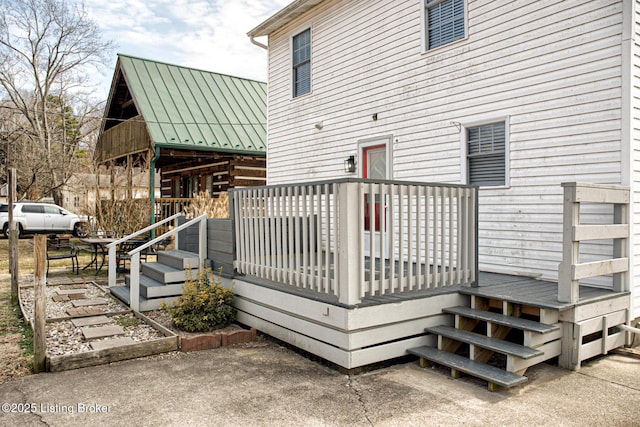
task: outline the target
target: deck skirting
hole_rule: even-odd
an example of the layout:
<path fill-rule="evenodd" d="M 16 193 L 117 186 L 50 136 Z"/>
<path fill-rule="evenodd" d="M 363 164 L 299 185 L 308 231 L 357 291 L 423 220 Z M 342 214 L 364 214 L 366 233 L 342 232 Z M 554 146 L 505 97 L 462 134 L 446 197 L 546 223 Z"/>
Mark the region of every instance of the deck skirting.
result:
<path fill-rule="evenodd" d="M 238 311 L 238 321 L 347 369 L 355 368 L 407 355 L 406 351 L 409 347 L 435 344 L 434 337 L 427 335 L 423 328 L 443 324 L 452 324 L 453 317 L 442 313 L 442 307 L 468 304 L 468 297 L 455 292 L 365 307 L 349 307 L 339 306 L 236 279 L 224 279 L 223 284 L 234 289 L 234 305 Z"/>
<path fill-rule="evenodd" d="M 347 306 L 312 293 L 265 285 L 249 277 L 221 278 L 223 285 L 234 290 L 235 295 L 233 304 L 238 311 L 238 321 L 344 368 L 351 369 L 404 356 L 410 348 L 436 345 L 436 336 L 425 332 L 425 328 L 454 325 L 454 316 L 445 309 L 452 307 L 474 307 L 473 300 L 502 308 L 508 312 L 513 308 L 557 329 L 541 336 L 525 331 L 523 337 L 525 345 L 544 350 L 544 355 L 524 364 L 507 361 L 507 368 L 517 372 L 551 357 L 559 356 L 558 365 L 570 369 L 579 369 L 582 361 L 624 345 L 628 334 L 615 327 L 628 321 L 629 293 L 618 293 L 596 288 L 581 288 L 581 301 L 574 303 L 557 303 L 557 284 L 515 277 L 493 275 L 483 277 L 493 279 L 478 288 L 453 289 L 403 298 L 372 298 L 373 302 L 357 306 Z"/>

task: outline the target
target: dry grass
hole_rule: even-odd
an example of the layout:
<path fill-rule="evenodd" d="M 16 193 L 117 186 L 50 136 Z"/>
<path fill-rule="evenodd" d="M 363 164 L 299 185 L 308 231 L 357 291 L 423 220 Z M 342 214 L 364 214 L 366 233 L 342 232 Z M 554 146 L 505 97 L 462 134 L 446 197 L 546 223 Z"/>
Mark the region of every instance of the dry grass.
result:
<path fill-rule="evenodd" d="M 8 249 L 8 239 L 2 238 L 0 242 L 0 383 L 16 379 L 31 374 L 32 353 L 31 329 L 24 323 L 19 307 L 11 305 L 11 280 L 9 272 Z M 20 276 L 33 274 L 34 261 L 33 250 L 33 236 L 20 238 L 18 246 L 18 260 Z M 58 266 L 64 275 L 71 271 L 70 260 L 51 261 L 52 270 Z M 79 256 L 79 262 L 81 266 L 86 265 L 90 260 L 90 254 L 81 252 Z M 72 243 L 78 243 L 76 239 L 72 239 Z"/>
<path fill-rule="evenodd" d="M 31 336 L 29 327 L 23 322 L 19 307 L 11 305 L 11 283 L 8 264 L 8 239 L 0 239 L 0 383 L 22 377 L 31 374 Z M 33 267 L 33 246 L 25 239 L 21 239 L 19 243 L 19 258 L 20 262 L 31 265 L 30 272 Z"/>
<path fill-rule="evenodd" d="M 195 218 L 206 213 L 209 218 L 229 218 L 229 202 L 227 193 L 222 193 L 218 198 L 210 198 L 206 192 L 201 192 L 191 200 L 189 205 L 185 210 L 185 216 L 188 218 Z"/>

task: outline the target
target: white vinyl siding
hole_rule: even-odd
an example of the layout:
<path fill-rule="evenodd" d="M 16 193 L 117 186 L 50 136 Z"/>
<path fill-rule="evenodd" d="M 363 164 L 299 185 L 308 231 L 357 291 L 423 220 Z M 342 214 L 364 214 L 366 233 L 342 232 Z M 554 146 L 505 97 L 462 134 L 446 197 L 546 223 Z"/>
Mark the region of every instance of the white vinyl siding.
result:
<path fill-rule="evenodd" d="M 631 73 L 630 90 L 631 127 L 630 131 L 631 155 L 631 195 L 632 205 L 631 220 L 633 224 L 632 256 L 631 260 L 632 306 L 631 318 L 640 317 L 640 286 L 635 284 L 640 284 L 640 1 L 635 0 L 633 11 L 633 26 L 632 30 L 633 38 L 630 48 Z"/>
<path fill-rule="evenodd" d="M 448 44 L 465 37 L 465 0 L 426 0 L 425 5 L 425 27 L 426 43 L 427 49 L 433 49 Z"/>
<path fill-rule="evenodd" d="M 293 37 L 292 44 L 292 56 L 293 70 L 292 74 L 293 78 L 293 96 L 296 97 L 309 93 L 311 90 L 311 30 L 308 29 Z"/>
<path fill-rule="evenodd" d="M 467 152 L 468 184 L 482 186 L 502 186 L 506 184 L 505 179 L 506 175 L 505 171 L 506 165 L 505 157 L 506 153 L 506 131 L 504 122 L 495 123 L 466 128 L 467 136 Z"/>
<path fill-rule="evenodd" d="M 393 180 L 458 183 L 467 182 L 461 129 L 456 123 L 475 123 L 490 118 L 509 117 L 508 187 L 482 187 L 479 208 L 480 266 L 482 270 L 529 275 L 554 280 L 561 257 L 562 227 L 562 182 L 621 183 L 621 74 L 620 51 L 622 24 L 621 2 L 606 0 L 581 1 L 577 0 L 522 0 L 515 8 L 512 2 L 479 0 L 467 2 L 467 38 L 425 53 L 422 38 L 424 1 L 366 0 L 355 2 L 328 0 L 270 36 L 268 183 L 276 184 L 345 177 L 343 160 L 357 151 L 358 140 L 393 134 Z M 291 35 L 313 25 L 313 97 L 302 97 L 291 103 L 290 48 Z M 597 258 L 604 250 L 602 245 L 585 245 L 586 257 Z M 314 125 L 322 120 L 323 126 L 319 131 Z"/>

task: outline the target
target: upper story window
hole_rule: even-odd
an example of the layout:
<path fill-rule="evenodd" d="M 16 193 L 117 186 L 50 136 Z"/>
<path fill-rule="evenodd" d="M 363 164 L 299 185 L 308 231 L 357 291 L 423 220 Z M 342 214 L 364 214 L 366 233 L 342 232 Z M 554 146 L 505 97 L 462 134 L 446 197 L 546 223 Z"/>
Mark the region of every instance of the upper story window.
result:
<path fill-rule="evenodd" d="M 293 96 L 295 97 L 310 93 L 311 89 L 311 28 L 304 31 L 293 37 L 292 50 L 293 78 Z"/>
<path fill-rule="evenodd" d="M 465 37 L 465 0 L 425 0 L 426 42 L 426 46 L 427 50 L 442 46 Z"/>
<path fill-rule="evenodd" d="M 506 138 L 507 140 L 505 121 L 479 126 L 467 128 L 467 149 L 468 183 L 472 185 L 487 186 L 502 186 L 506 185 Z"/>

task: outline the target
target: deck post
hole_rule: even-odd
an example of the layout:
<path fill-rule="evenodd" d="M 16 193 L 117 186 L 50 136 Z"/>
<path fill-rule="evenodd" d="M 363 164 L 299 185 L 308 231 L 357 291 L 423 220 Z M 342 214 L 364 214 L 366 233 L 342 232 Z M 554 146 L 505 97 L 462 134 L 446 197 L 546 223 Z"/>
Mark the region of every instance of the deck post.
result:
<path fill-rule="evenodd" d="M 361 302 L 360 287 L 361 289 L 360 264 L 364 261 L 360 255 L 360 238 L 363 219 L 363 214 L 360 210 L 360 200 L 362 196 L 362 183 L 354 182 L 347 182 L 338 184 L 338 232 L 336 236 L 337 253 L 340 260 L 338 271 L 339 302 L 348 305 L 354 305 Z"/>
<path fill-rule="evenodd" d="M 576 201 L 576 183 L 561 183 L 564 190 L 563 215 L 563 260 L 559 266 L 558 289 L 558 301 L 563 302 L 576 303 L 579 299 L 579 281 L 574 279 L 572 266 L 579 264 L 579 241 L 574 241 L 573 236 L 573 227 L 580 223 L 580 203 Z"/>
<path fill-rule="evenodd" d="M 116 264 L 117 245 L 110 245 L 108 251 L 108 287 L 111 288 L 116 286 L 117 276 L 117 262 Z"/>
<path fill-rule="evenodd" d="M 613 273 L 613 290 L 616 292 L 622 292 L 630 290 L 629 282 L 626 277 L 629 273 L 631 267 L 627 266 L 627 272 Z M 627 246 L 630 240 L 625 238 L 615 238 L 613 241 L 613 257 L 617 259 L 628 258 L 629 250 Z M 614 224 L 629 224 L 628 215 L 628 204 L 614 204 Z"/>
<path fill-rule="evenodd" d="M 136 252 L 131 256 L 130 267 L 130 306 L 132 310 L 137 312 L 140 311 L 140 287 L 139 289 L 140 281 L 140 252 Z"/>
<path fill-rule="evenodd" d="M 198 269 L 200 270 L 204 268 L 204 264 L 207 256 L 207 231 L 208 219 L 205 213 L 205 217 L 199 222 L 199 265 Z"/>

